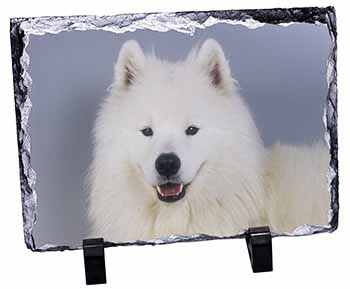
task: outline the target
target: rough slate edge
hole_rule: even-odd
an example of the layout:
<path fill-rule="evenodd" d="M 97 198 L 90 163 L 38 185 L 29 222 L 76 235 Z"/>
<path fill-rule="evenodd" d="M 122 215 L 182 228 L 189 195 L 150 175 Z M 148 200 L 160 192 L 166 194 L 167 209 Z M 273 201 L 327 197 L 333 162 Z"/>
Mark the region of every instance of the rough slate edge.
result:
<path fill-rule="evenodd" d="M 56 17 L 12 18 L 10 23 L 14 89 L 19 156 L 19 160 L 25 243 L 30 250 L 37 251 L 57 251 L 81 249 L 81 246 L 60 246 L 48 244 L 39 248 L 35 246 L 32 230 L 37 218 L 37 202 L 35 190 L 35 172 L 31 166 L 30 157 L 30 151 L 29 116 L 31 109 L 30 91 L 32 82 L 26 70 L 29 64 L 29 57 L 25 51 L 27 32 L 22 29 L 21 24 L 35 20 L 49 21 L 54 20 L 65 21 L 66 26 L 55 32 L 75 30 L 84 30 L 74 26 L 79 22 L 89 26 L 84 29 L 100 29 L 107 30 L 108 26 L 115 25 L 119 27 L 126 27 L 135 21 L 146 19 L 150 16 L 158 17 L 162 21 L 169 15 L 192 21 L 199 24 L 205 23 L 209 17 L 218 20 L 234 21 L 245 26 L 251 19 L 255 24 L 288 24 L 299 22 L 314 24 L 326 24 L 333 44 L 327 65 L 327 82 L 328 86 L 327 103 L 325 110 L 324 120 L 326 128 L 325 138 L 330 148 L 331 162 L 328 176 L 331 198 L 331 205 L 329 211 L 329 224 L 325 226 L 302 225 L 297 228 L 291 233 L 272 233 L 273 237 L 280 236 L 297 236 L 314 234 L 324 232 L 332 232 L 338 228 L 338 212 L 339 208 L 338 197 L 338 149 L 337 126 L 337 77 L 336 62 L 337 58 L 336 27 L 336 19 L 334 7 L 321 8 L 317 7 L 302 8 L 245 10 L 233 10 L 197 12 L 159 13 L 136 14 L 113 16 L 78 16 Z M 208 240 L 241 238 L 245 237 L 245 230 L 234 236 L 220 237 L 204 235 L 182 236 L 171 236 L 165 239 L 119 243 L 105 242 L 105 247 L 135 245 L 153 245 Z M 46 32 L 43 28 L 42 35 Z"/>

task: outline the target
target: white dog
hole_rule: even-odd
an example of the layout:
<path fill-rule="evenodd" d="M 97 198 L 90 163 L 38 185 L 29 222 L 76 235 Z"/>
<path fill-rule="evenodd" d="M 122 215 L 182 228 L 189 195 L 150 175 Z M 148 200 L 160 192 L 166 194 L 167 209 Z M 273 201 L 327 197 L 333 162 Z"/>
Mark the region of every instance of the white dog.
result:
<path fill-rule="evenodd" d="M 305 223 L 312 224 L 328 224 L 329 198 L 326 177 L 328 165 L 328 153 L 324 145 L 300 148 L 276 145 L 271 152 L 265 149 L 249 110 L 238 92 L 236 81 L 232 78 L 229 65 L 219 44 L 215 40 L 207 39 L 199 49 L 192 50 L 184 62 L 171 63 L 158 59 L 153 55 L 145 56 L 137 41 L 128 41 L 122 46 L 115 68 L 115 78 L 110 93 L 102 104 L 97 117 L 94 133 L 95 139 L 94 157 L 88 178 L 89 190 L 88 215 L 91 229 L 90 236 L 100 236 L 115 242 L 152 239 L 175 235 L 207 234 L 217 236 L 232 236 L 249 227 L 268 224 L 274 231 L 287 231 Z"/>

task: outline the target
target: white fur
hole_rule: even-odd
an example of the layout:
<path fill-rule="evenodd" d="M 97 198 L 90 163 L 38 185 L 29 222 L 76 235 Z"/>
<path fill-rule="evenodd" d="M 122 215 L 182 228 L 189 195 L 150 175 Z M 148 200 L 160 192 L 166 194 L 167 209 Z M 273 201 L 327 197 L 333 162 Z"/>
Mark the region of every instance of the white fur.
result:
<path fill-rule="evenodd" d="M 330 206 L 330 195 L 328 192 L 328 185 L 327 175 L 330 159 L 330 155 L 323 143 L 318 143 L 310 146 L 305 145 L 299 146 L 295 146 L 276 144 L 272 148 L 268 162 L 266 174 L 267 185 L 265 189 L 271 193 L 270 204 L 266 209 L 269 215 L 269 222 L 272 228 L 280 232 L 291 232 L 298 226 L 304 224 L 323 225 L 328 224 L 328 210 Z"/>
<path fill-rule="evenodd" d="M 145 56 L 137 41 L 128 41 L 122 47 L 115 68 L 115 78 L 111 91 L 102 104 L 98 114 L 94 130 L 95 140 L 94 156 L 88 178 L 89 190 L 88 215 L 91 227 L 90 236 L 102 236 L 107 240 L 118 242 L 134 240 L 146 240 L 163 237 L 173 234 L 179 235 L 206 234 L 218 236 L 231 236 L 248 227 L 269 224 L 276 230 L 294 228 L 302 223 L 327 223 L 328 194 L 325 180 L 327 164 L 321 157 L 315 165 L 308 152 L 277 147 L 270 153 L 265 150 L 254 122 L 246 105 L 238 93 L 236 81 L 232 78 L 229 65 L 220 46 L 215 40 L 209 39 L 198 50 L 193 50 L 185 60 L 174 63 L 160 60 L 153 55 Z M 166 203 L 159 200 L 156 195 L 157 175 L 154 164 L 159 154 L 168 152 L 175 152 L 181 160 L 180 176 L 182 183 L 189 184 L 184 198 L 174 203 Z M 185 130 L 190 124 L 201 128 L 195 136 L 186 135 Z M 154 130 L 153 137 L 146 137 L 139 131 L 148 126 Z M 298 157 L 293 164 L 297 170 L 289 166 L 294 157 L 294 150 Z M 314 206 L 312 202 L 320 196 L 321 200 Z M 311 216 L 303 220 L 304 210 Z M 315 183 L 307 182 L 312 175 Z M 311 149 L 316 154 L 321 153 L 321 149 L 316 151 Z"/>

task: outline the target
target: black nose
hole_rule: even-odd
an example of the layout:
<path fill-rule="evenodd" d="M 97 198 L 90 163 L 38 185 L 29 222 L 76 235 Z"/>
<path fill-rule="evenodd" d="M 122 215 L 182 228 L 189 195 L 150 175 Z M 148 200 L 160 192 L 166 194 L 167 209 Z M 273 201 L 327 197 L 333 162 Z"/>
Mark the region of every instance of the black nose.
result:
<path fill-rule="evenodd" d="M 157 172 L 162 176 L 169 177 L 176 174 L 178 171 L 180 167 L 181 163 L 179 158 L 173 153 L 164 153 L 159 156 L 156 160 L 155 165 Z"/>

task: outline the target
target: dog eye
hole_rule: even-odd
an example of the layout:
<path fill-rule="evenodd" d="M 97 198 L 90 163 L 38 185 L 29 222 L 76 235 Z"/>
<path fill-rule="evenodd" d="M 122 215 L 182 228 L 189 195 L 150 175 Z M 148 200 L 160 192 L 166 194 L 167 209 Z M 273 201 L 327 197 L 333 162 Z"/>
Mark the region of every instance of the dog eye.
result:
<path fill-rule="evenodd" d="M 145 128 L 140 131 L 144 134 L 143 135 L 148 137 L 153 136 L 153 132 L 152 128 L 148 127 Z"/>
<path fill-rule="evenodd" d="M 191 135 L 191 136 L 196 134 L 199 130 L 200 129 L 194 126 L 189 126 L 186 130 L 186 132 L 185 130 L 186 135 Z"/>

